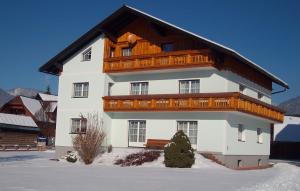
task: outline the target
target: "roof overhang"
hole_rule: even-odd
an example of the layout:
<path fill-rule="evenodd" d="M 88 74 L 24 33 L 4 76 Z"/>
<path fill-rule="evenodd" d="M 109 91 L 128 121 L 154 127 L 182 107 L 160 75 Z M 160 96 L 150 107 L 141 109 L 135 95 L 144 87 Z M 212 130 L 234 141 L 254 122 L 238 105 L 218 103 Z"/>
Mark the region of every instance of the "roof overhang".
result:
<path fill-rule="evenodd" d="M 146 13 L 139 10 L 126 5 L 124 5 L 93 28 L 79 38 L 66 48 L 51 59 L 45 64 L 39 68 L 40 73 L 41 72 L 57 75 L 61 70 L 63 62 L 85 46 L 87 44 L 100 35 L 105 34 L 113 40 L 117 34 L 112 31 L 117 31 L 132 21 L 137 17 L 142 17 L 160 26 L 170 28 L 184 34 L 196 39 L 200 41 L 204 44 L 213 49 L 220 52 L 230 55 L 260 72 L 269 78 L 275 83 L 289 90 L 288 84 L 282 80 L 266 70 L 257 64 L 243 56 L 234 50 L 203 37 L 186 30 Z"/>

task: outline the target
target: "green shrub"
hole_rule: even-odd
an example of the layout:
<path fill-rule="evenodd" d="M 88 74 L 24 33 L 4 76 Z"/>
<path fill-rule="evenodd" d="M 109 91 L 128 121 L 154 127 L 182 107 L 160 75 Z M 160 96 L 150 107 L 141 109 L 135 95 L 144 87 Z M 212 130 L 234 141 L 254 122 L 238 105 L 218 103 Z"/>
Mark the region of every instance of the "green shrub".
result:
<path fill-rule="evenodd" d="M 194 152 L 189 139 L 184 133 L 183 131 L 178 131 L 172 138 L 169 144 L 166 145 L 164 149 L 164 162 L 166 167 L 189 168 L 193 165 L 195 161 Z"/>

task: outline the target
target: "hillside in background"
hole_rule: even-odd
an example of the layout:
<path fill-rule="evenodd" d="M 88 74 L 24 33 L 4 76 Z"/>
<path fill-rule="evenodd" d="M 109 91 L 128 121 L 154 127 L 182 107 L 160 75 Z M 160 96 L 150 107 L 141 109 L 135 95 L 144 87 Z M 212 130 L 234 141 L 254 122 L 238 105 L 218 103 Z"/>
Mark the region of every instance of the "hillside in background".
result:
<path fill-rule="evenodd" d="M 281 103 L 280 105 L 279 103 L 279 107 L 285 111 L 286 111 L 286 115 L 293 115 L 300 116 L 300 96 L 293 98 Z"/>
<path fill-rule="evenodd" d="M 16 96 L 24 96 L 33 98 L 34 97 L 38 94 L 36 93 L 43 92 L 41 91 L 29 88 L 16 88 L 6 91 L 0 88 L 0 107 L 1 107 L 10 100 Z"/>
<path fill-rule="evenodd" d="M 10 95 L 11 95 L 15 97 L 16 96 L 21 96 L 32 97 L 32 98 L 36 96 L 38 94 L 36 93 L 43 92 L 35 89 L 27 88 L 15 88 L 7 91 Z"/>
<path fill-rule="evenodd" d="M 0 89 L 0 107 L 2 107 L 2 105 L 3 105 L 7 102 L 15 96 L 13 96 L 11 95 L 2 89 Z"/>

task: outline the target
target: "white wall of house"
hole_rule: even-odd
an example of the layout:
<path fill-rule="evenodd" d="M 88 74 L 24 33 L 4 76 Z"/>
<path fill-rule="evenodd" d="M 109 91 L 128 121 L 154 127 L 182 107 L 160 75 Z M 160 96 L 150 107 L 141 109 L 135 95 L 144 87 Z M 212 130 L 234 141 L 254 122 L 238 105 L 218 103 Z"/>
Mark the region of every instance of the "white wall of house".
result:
<path fill-rule="evenodd" d="M 198 121 L 198 128 L 197 143 L 196 147 L 198 151 L 221 153 L 231 155 L 269 155 L 269 121 L 243 115 L 223 112 L 172 112 L 128 113 L 107 113 L 103 112 L 103 106 L 102 97 L 108 94 L 108 82 L 114 83 L 111 89 L 111 95 L 130 95 L 130 82 L 149 81 L 149 87 L 148 94 L 177 94 L 179 91 L 179 80 L 194 79 L 200 79 L 200 92 L 205 93 L 228 92 L 238 92 L 240 83 L 246 86 L 245 94 L 257 99 L 257 92 L 261 92 L 266 96 L 261 100 L 270 103 L 270 96 L 271 92 L 239 76 L 228 71 L 221 71 L 211 68 L 192 71 L 176 71 L 165 73 L 149 73 L 141 74 L 133 73 L 129 75 L 112 76 L 102 73 L 103 53 L 103 38 L 100 36 L 85 47 L 72 57 L 66 61 L 63 67 L 63 71 L 59 77 L 57 122 L 56 133 L 56 146 L 72 146 L 72 135 L 70 134 L 71 122 L 71 118 L 78 118 L 81 114 L 85 116 L 89 113 L 98 113 L 99 117 L 103 119 L 104 125 L 107 135 L 106 144 L 111 144 L 115 147 L 128 147 L 128 120 L 146 120 L 146 139 L 169 139 L 174 135 L 177 130 L 177 121 Z M 89 82 L 89 94 L 87 98 L 73 98 L 73 83 Z M 244 124 L 246 131 L 246 142 L 237 142 L 238 133 L 235 125 L 240 123 Z M 82 61 L 82 54 L 86 49 L 92 47 L 92 54 L 91 61 Z M 263 144 L 257 143 L 256 130 L 258 127 L 263 129 Z"/>
<path fill-rule="evenodd" d="M 224 154 L 231 155 L 269 155 L 270 151 L 270 122 L 262 119 L 259 119 L 249 115 L 238 113 L 233 114 L 228 114 L 227 119 L 226 132 L 226 144 Z M 238 124 L 242 124 L 245 129 L 245 141 L 238 141 Z M 262 143 L 257 143 L 257 128 L 262 128 Z"/>
<path fill-rule="evenodd" d="M 63 67 L 63 71 L 59 77 L 58 100 L 58 105 L 56 129 L 56 146 L 71 146 L 71 137 L 70 133 L 71 125 L 71 118 L 79 118 L 81 114 L 85 116 L 89 113 L 98 114 L 99 118 L 103 119 L 107 125 L 104 126 L 107 127 L 110 125 L 110 119 L 103 111 L 103 105 L 102 98 L 107 88 L 105 82 L 108 78 L 102 72 L 103 48 L 103 37 L 100 36 L 93 41 L 64 63 Z M 73 98 L 73 83 L 77 83 L 79 82 L 89 82 L 89 90 L 87 98 Z M 82 61 L 82 54 L 86 49 L 91 47 L 92 53 L 91 61 Z M 110 134 L 109 132 L 110 128 L 106 128 L 108 138 L 107 142 L 109 142 Z"/>
<path fill-rule="evenodd" d="M 111 143 L 114 147 L 128 147 L 128 120 L 146 120 L 146 139 L 163 139 L 170 140 L 177 131 L 177 121 L 197 121 L 198 123 L 197 145 L 194 145 L 198 151 L 209 152 L 215 152 L 222 153 L 224 148 L 225 140 L 224 134 L 226 125 L 225 114 L 218 112 L 188 112 L 182 113 L 172 112 L 166 112 L 162 113 L 160 112 L 150 113 L 147 112 L 143 113 L 115 113 L 111 115 L 112 119 L 111 134 L 112 132 Z"/>
<path fill-rule="evenodd" d="M 245 86 L 244 94 L 253 98 L 258 99 L 258 92 L 264 96 L 260 100 L 267 103 L 271 104 L 271 91 L 264 88 L 236 74 L 229 71 L 220 71 L 216 69 L 205 69 L 201 70 L 187 71 L 182 71 L 167 73 L 146 73 L 142 74 L 132 73 L 131 75 L 113 76 L 111 82 L 115 84 L 111 87 L 111 95 L 130 95 L 130 84 L 133 82 L 149 82 L 148 94 L 175 94 L 179 93 L 179 80 L 196 79 L 200 79 L 200 93 L 208 93 L 231 92 L 239 92 L 239 84 Z"/>
<path fill-rule="evenodd" d="M 141 74 L 134 74 L 122 76 L 114 76 L 113 78 L 114 84 L 111 89 L 111 95 L 130 95 L 130 84 L 133 82 L 149 82 L 148 94 L 175 94 L 179 93 L 179 80 L 196 79 L 200 79 L 200 92 L 205 93 L 226 92 L 227 87 L 226 83 L 227 83 L 226 79 L 222 76 L 222 72 L 215 69 L 208 69 L 210 70 L 182 71 L 167 73 L 155 73 L 147 74 L 149 73 Z"/>
<path fill-rule="evenodd" d="M 117 113 L 111 114 L 112 119 L 111 134 L 112 132 L 111 143 L 114 147 L 128 147 L 128 120 L 146 120 L 146 139 L 164 139 L 169 140 L 177 132 L 177 121 L 197 121 L 198 125 L 197 144 L 195 150 L 202 152 L 206 152 L 221 153 L 225 155 L 269 155 L 270 134 L 270 123 L 261 119 L 255 118 L 249 115 L 244 114 L 240 114 L 233 112 L 229 113 L 215 112 L 205 112 L 167 113 L 156 112 L 158 113 Z M 238 141 L 238 133 L 237 124 L 242 124 L 245 128 L 245 134 L 246 138 L 245 142 Z M 261 128 L 263 132 L 262 135 L 262 143 L 257 143 L 257 128 Z"/>
<path fill-rule="evenodd" d="M 240 84 L 244 86 L 245 88 L 244 92 L 241 92 L 244 94 L 253 98 L 258 99 L 258 93 L 261 93 L 263 96 L 260 100 L 269 104 L 271 104 L 271 91 L 257 84 L 238 75 L 230 71 L 226 71 L 226 79 L 228 79 L 228 87 L 227 91 L 230 92 L 239 92 L 239 86 Z"/>

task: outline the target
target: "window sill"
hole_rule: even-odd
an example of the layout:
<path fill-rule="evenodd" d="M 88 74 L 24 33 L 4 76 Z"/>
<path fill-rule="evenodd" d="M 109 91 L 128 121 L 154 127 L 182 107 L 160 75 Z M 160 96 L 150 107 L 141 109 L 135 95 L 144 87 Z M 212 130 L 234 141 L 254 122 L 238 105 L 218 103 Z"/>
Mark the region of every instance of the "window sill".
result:
<path fill-rule="evenodd" d="M 88 96 L 72 96 L 72 98 L 88 98 Z"/>

